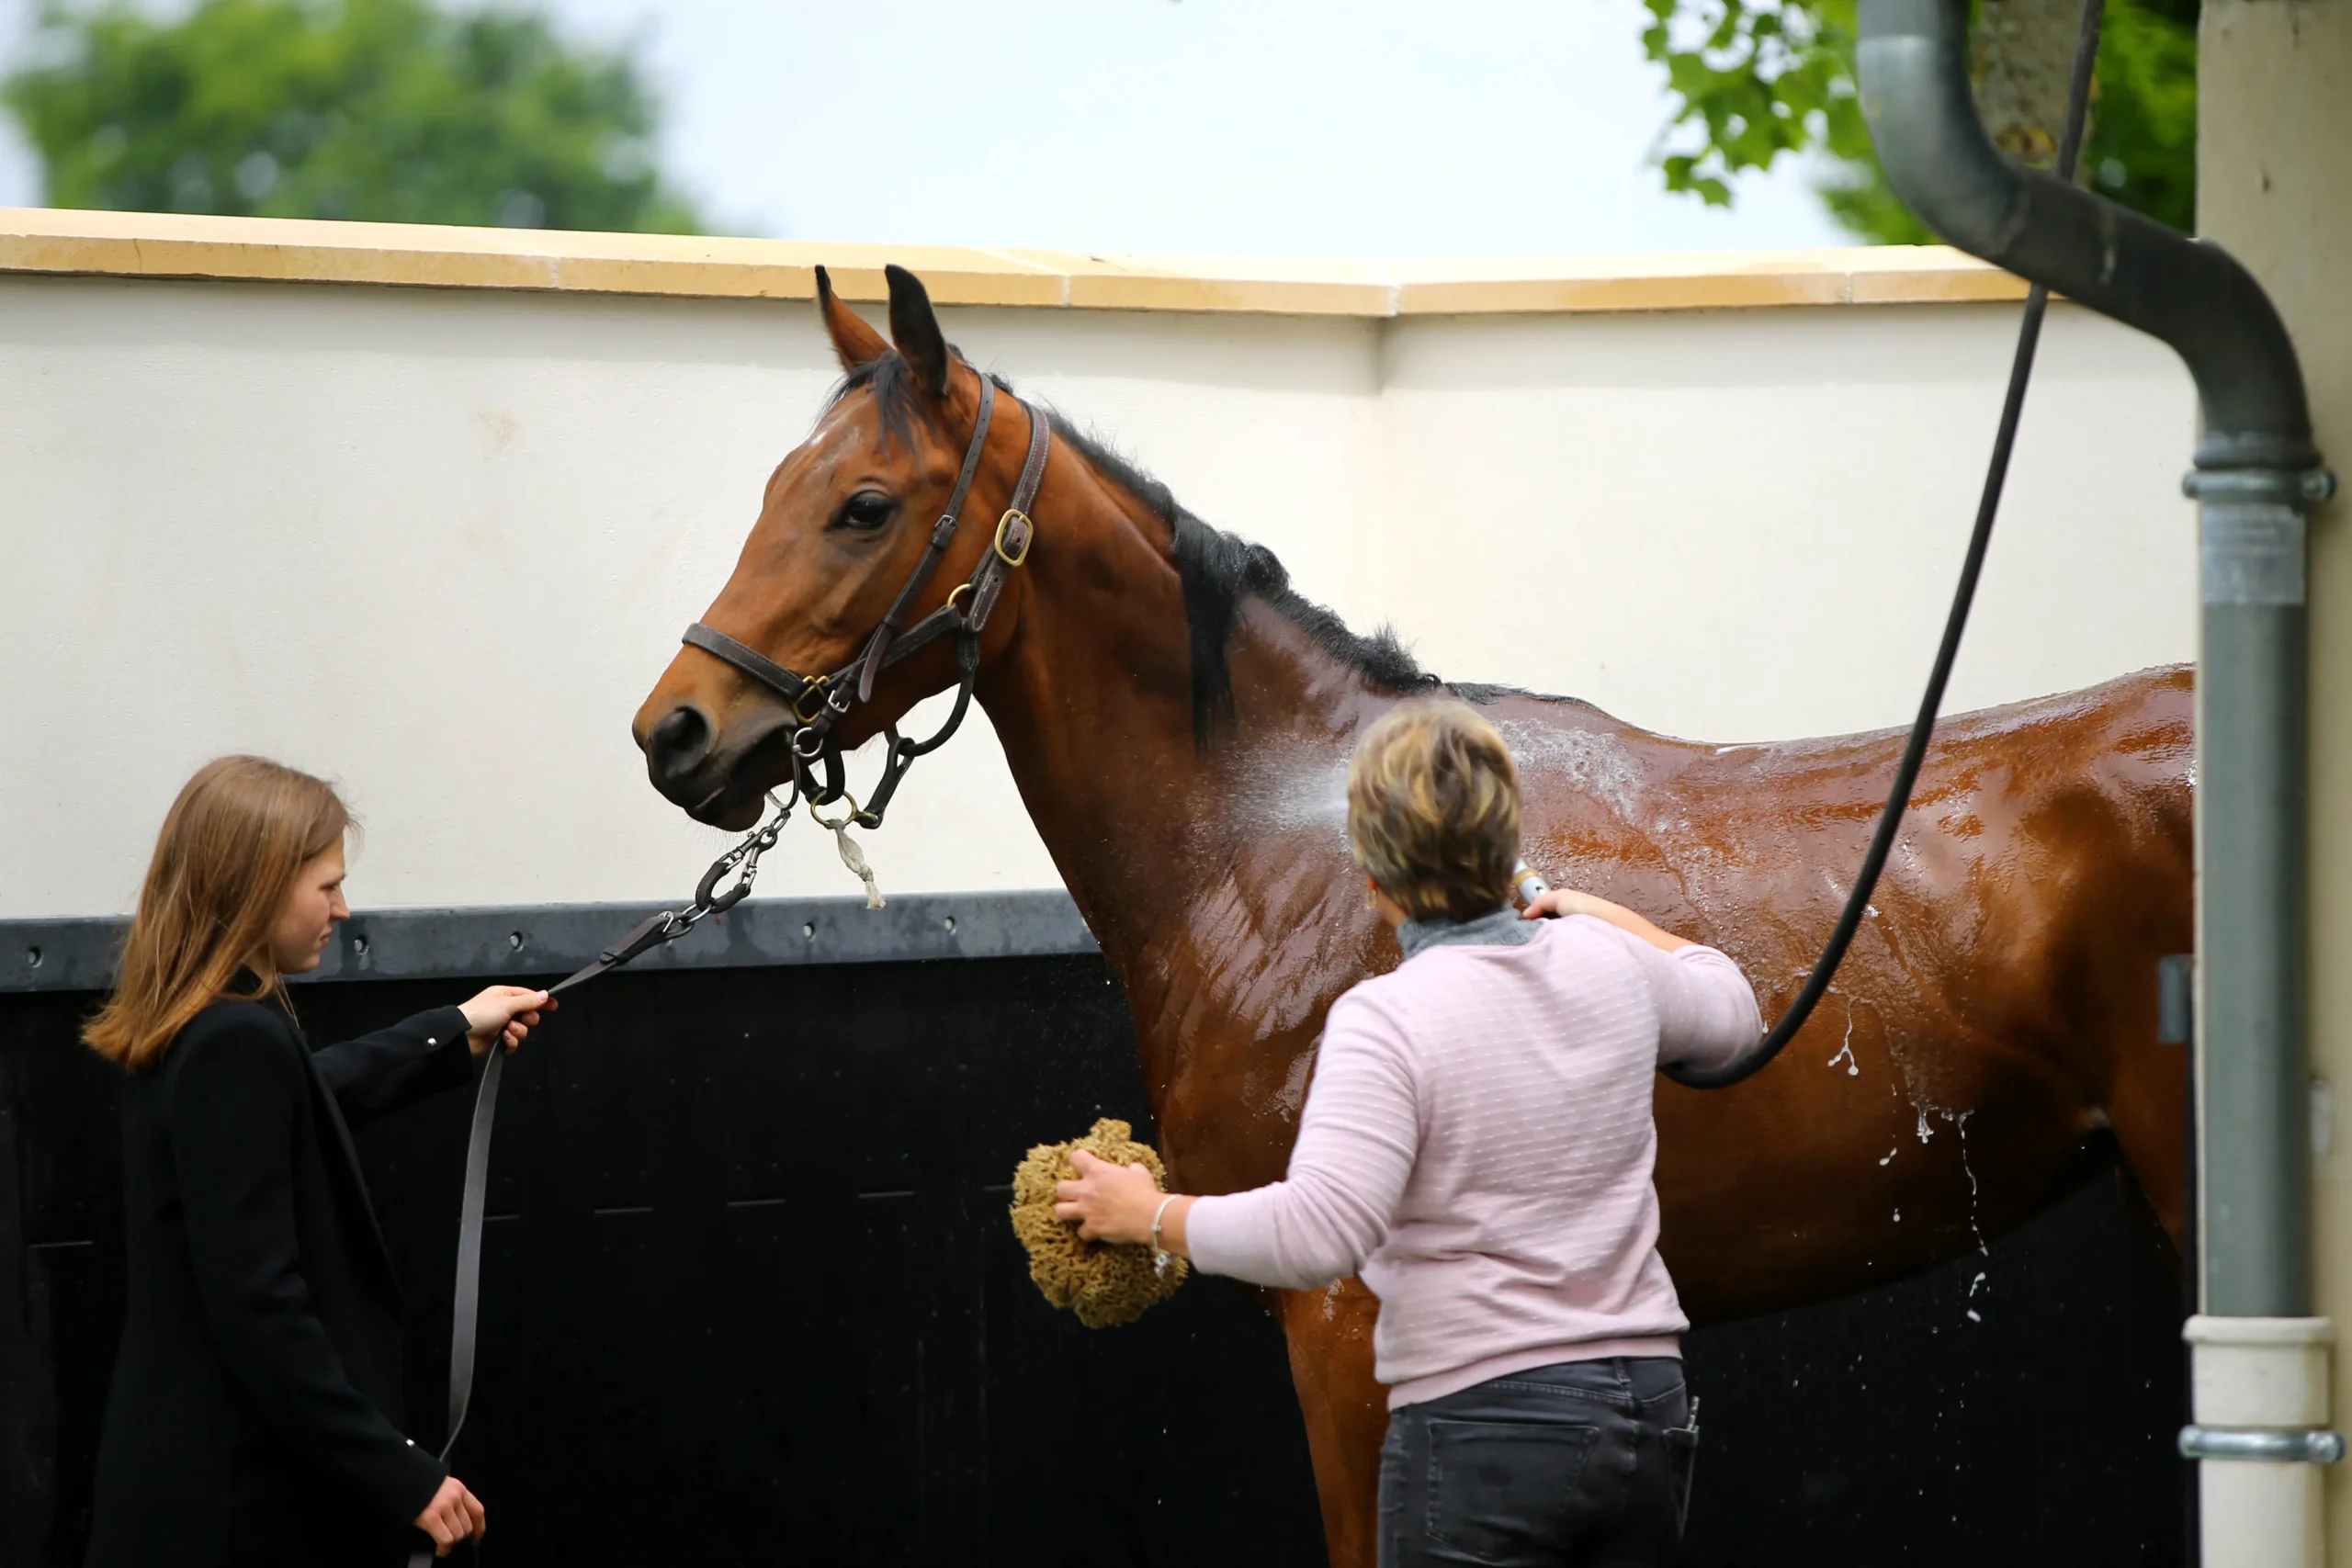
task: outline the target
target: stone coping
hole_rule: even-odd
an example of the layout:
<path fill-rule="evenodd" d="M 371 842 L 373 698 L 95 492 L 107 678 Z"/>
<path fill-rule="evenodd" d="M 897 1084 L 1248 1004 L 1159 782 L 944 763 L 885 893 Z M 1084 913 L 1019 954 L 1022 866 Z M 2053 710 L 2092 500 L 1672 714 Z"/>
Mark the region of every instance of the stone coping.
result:
<path fill-rule="evenodd" d="M 731 299 L 810 299 L 816 265 L 826 265 L 844 298 L 864 302 L 886 299 L 882 265 L 893 261 L 919 272 L 938 304 L 1358 317 L 1738 309 L 1768 307 L 2005 301 L 2024 297 L 2022 279 L 1947 247 L 1863 247 L 1663 255 L 1448 259 L 1392 263 L 1192 256 L 533 231 L 0 207 L 0 273 L 532 290 Z"/>

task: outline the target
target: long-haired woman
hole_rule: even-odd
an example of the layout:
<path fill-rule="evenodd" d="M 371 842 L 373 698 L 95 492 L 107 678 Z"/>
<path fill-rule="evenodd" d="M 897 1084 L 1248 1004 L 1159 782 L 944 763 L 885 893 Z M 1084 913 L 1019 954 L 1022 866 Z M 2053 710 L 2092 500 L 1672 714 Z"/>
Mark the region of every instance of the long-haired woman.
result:
<path fill-rule="evenodd" d="M 315 968 L 336 922 L 349 918 L 342 889 L 348 812 L 328 784 L 275 762 L 240 755 L 209 762 L 185 785 L 164 821 L 110 998 L 85 1030 L 86 1043 L 127 1071 L 121 1095 L 128 1309 L 99 1447 L 90 1568 L 188 1568 L 222 1563 L 392 1564 L 428 1536 L 439 1553 L 484 1530 L 481 1502 L 401 1429 L 401 1334 L 396 1287 L 351 1141 L 350 1127 L 469 1080 L 471 1056 L 518 1043 L 550 1001 L 542 992 L 501 986 L 346 1043 L 311 1052 L 286 999 L 282 977 Z"/>

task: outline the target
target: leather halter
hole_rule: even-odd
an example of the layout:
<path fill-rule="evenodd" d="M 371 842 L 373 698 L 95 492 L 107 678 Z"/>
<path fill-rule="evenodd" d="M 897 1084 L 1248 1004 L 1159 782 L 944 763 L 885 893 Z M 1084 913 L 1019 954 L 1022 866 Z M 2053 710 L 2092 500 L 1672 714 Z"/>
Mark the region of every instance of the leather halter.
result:
<path fill-rule="evenodd" d="M 944 604 L 902 632 L 904 618 L 952 544 L 990 430 L 996 393 L 995 383 L 983 374 L 976 426 L 946 507 L 933 527 L 928 546 L 873 633 L 846 664 L 827 675 L 803 676 L 699 620 L 687 628 L 681 640 L 710 654 L 780 694 L 796 720 L 791 741 L 795 785 L 816 806 L 842 795 L 840 753 L 830 733 L 855 705 L 870 700 L 876 675 L 951 632 L 956 637 L 960 679 L 955 708 L 938 733 L 918 743 L 900 737 L 892 725 L 882 780 L 854 820 L 869 829 L 879 826 L 887 804 L 913 761 L 940 746 L 958 729 L 968 709 L 978 669 L 980 635 L 1008 578 L 1027 558 L 1035 531 L 1028 513 L 1043 478 L 1050 446 L 1051 423 L 1043 411 L 1007 392 L 1031 419 L 1028 452 L 1010 503 L 997 525 L 989 548 L 966 581 L 951 591 Z M 821 759 L 827 776 L 820 786 L 808 772 Z"/>
<path fill-rule="evenodd" d="M 805 678 L 699 621 L 683 637 L 783 695 L 798 722 L 793 743 L 795 787 L 818 806 L 841 796 L 839 748 L 828 745 L 830 730 L 855 704 L 869 700 L 875 674 L 950 631 L 956 635 L 961 678 L 955 709 L 939 732 L 922 742 L 906 740 L 891 727 L 884 776 L 865 806 L 831 826 L 847 844 L 846 826 L 879 827 L 887 803 L 914 760 L 944 743 L 967 713 L 978 666 L 980 634 L 1006 580 L 1026 558 L 1035 533 L 1027 512 L 1040 485 L 1050 445 L 1050 423 L 1042 411 L 1023 403 L 1032 421 L 1029 451 L 1009 507 L 1000 519 L 990 548 L 967 581 L 950 592 L 946 603 L 901 635 L 898 627 L 953 540 L 991 424 L 995 388 L 984 376 L 977 424 L 945 511 L 934 525 L 928 547 L 874 633 L 849 663 L 830 676 Z M 480 1297 L 480 1270 L 490 1146 L 505 1051 L 493 1047 L 477 1093 L 467 1153 L 454 1293 L 448 1426 L 441 1454 L 445 1461 L 465 1423 L 473 1385 Z M 585 983 L 679 937 L 707 917 L 724 913 L 749 895 L 761 853 L 773 848 L 790 812 L 788 802 L 776 817 L 710 864 L 686 910 L 660 912 L 639 924 L 592 963 L 549 989 L 551 995 Z M 810 788 L 808 768 L 822 755 L 830 776 L 822 792 Z M 432 1568 L 428 1549 L 412 1554 L 407 1568 Z M 730 872 L 739 879 L 723 893 L 717 886 Z"/>

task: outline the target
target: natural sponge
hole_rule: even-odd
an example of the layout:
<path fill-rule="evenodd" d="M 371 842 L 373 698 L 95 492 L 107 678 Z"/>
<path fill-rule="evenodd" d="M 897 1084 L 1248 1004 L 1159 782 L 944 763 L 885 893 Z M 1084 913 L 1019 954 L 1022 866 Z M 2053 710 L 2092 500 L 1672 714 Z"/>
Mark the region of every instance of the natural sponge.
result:
<path fill-rule="evenodd" d="M 1032 1147 L 1015 1170 L 1011 1214 L 1013 1230 L 1029 1255 L 1031 1277 L 1052 1304 L 1072 1310 L 1088 1327 L 1102 1327 L 1132 1322 L 1153 1303 L 1173 1293 L 1189 1271 L 1184 1259 L 1171 1256 L 1165 1272 L 1157 1268 L 1154 1250 L 1149 1245 L 1102 1243 L 1080 1239 L 1076 1224 L 1055 1218 L 1056 1182 L 1078 1177 L 1069 1155 L 1080 1148 L 1115 1164 L 1146 1166 L 1164 1190 L 1167 1170 L 1154 1149 L 1133 1141 L 1131 1124 L 1119 1119 L 1098 1119 L 1084 1138 Z"/>

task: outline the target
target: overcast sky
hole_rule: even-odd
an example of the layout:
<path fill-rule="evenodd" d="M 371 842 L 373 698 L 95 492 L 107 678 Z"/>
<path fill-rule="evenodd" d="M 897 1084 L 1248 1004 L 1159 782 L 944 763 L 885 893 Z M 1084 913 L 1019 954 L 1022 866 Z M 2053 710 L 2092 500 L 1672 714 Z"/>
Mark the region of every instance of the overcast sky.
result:
<path fill-rule="evenodd" d="M 1347 257 L 1718 250 L 1844 243 L 1794 165 L 1744 182 L 1731 213 L 1666 194 L 1645 156 L 1666 112 L 1661 73 L 1643 60 L 1637 0 L 553 0 L 546 6 L 578 37 L 637 40 L 668 107 L 665 162 L 724 231 L 804 239 Z M 38 201 L 37 170 L 0 116 L 0 206 Z M 0 54 L 17 56 L 32 0 L 0 0 Z"/>

